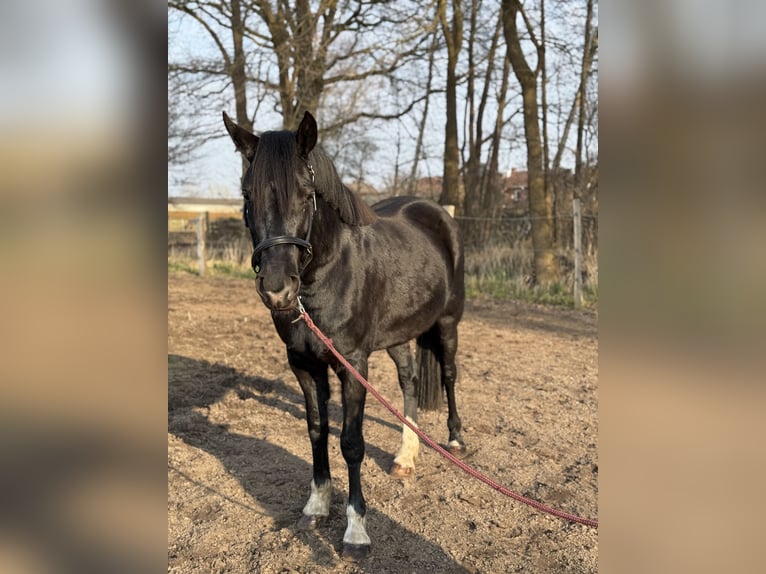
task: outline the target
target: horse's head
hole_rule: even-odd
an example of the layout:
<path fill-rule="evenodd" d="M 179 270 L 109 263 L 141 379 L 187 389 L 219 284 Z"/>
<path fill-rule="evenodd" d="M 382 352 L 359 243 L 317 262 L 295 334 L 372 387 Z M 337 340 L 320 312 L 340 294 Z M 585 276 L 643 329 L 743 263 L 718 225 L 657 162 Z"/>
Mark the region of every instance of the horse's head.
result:
<path fill-rule="evenodd" d="M 253 266 L 256 273 L 256 288 L 264 303 L 273 311 L 289 311 L 296 308 L 302 273 L 312 258 L 312 247 L 310 243 L 311 229 L 316 208 L 315 177 L 309 156 L 317 141 L 317 123 L 308 111 L 296 132 L 265 132 L 259 137 L 234 123 L 224 112 L 224 123 L 236 147 L 248 161 L 248 168 L 242 180 L 242 191 L 245 198 L 246 221 L 254 241 Z"/>

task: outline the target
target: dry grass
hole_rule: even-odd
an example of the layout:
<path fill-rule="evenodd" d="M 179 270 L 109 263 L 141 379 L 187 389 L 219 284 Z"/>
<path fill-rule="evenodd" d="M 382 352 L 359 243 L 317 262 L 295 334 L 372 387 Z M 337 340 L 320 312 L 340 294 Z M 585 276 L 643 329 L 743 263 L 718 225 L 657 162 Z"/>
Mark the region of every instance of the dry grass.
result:
<path fill-rule="evenodd" d="M 468 297 L 474 297 L 483 294 L 503 299 L 519 299 L 531 302 L 572 306 L 573 302 L 574 271 L 573 252 L 558 248 L 555 257 L 558 263 L 561 281 L 546 288 L 541 288 L 534 285 L 533 251 L 531 247 L 518 246 L 495 245 L 478 250 L 467 250 L 465 272 Z M 598 284 L 598 259 L 597 254 L 583 256 L 583 294 L 585 306 L 591 306 L 597 304 Z"/>

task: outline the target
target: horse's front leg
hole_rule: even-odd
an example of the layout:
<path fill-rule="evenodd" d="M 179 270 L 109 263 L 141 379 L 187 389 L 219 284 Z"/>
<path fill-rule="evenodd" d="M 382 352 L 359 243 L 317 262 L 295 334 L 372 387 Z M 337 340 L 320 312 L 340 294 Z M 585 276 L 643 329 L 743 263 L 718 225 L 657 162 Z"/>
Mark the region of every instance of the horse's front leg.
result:
<path fill-rule="evenodd" d="M 349 497 L 347 509 L 347 527 L 343 539 L 343 558 L 355 561 L 363 559 L 369 553 L 371 542 L 366 530 L 366 506 L 361 487 L 361 466 L 365 452 L 365 445 L 362 431 L 366 390 L 346 369 L 341 367 L 336 371 L 342 383 L 344 421 L 341 436 L 341 450 L 348 467 L 349 485 Z M 357 356 L 349 361 L 363 377 L 367 378 L 367 356 Z"/>
<path fill-rule="evenodd" d="M 305 357 L 288 352 L 288 361 L 303 391 L 305 401 L 307 422 L 313 457 L 313 473 L 310 496 L 297 527 L 305 530 L 314 529 L 322 519 L 329 515 L 332 487 L 328 455 L 328 435 L 329 431 L 327 407 L 329 392 L 327 365 L 318 361 L 313 361 Z"/>

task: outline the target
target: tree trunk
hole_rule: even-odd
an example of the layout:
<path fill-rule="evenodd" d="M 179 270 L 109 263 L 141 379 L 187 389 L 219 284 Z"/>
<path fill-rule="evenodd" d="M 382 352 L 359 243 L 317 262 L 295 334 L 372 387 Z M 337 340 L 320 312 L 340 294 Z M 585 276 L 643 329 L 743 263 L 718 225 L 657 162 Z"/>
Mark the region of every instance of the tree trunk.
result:
<path fill-rule="evenodd" d="M 591 36 L 591 22 L 593 11 L 593 0 L 588 0 L 584 36 L 584 44 L 581 71 L 580 84 L 578 92 L 580 96 L 579 102 L 576 150 L 575 157 L 575 182 L 576 190 L 575 192 L 579 198 L 582 192 L 583 138 L 586 110 L 586 100 L 585 96 L 587 80 L 589 75 L 594 55 Z"/>
<path fill-rule="evenodd" d="M 547 74 L 546 53 L 545 0 L 540 0 L 540 41 L 537 46 L 538 62 L 537 66 L 540 76 L 540 99 L 542 130 L 543 156 L 543 167 L 545 195 L 552 200 L 552 211 L 554 219 L 553 234 L 553 240 L 556 244 L 560 236 L 557 232 L 557 206 L 558 199 L 555 190 L 555 186 L 550 170 L 549 138 L 548 131 L 548 109 L 547 88 L 548 78 Z"/>
<path fill-rule="evenodd" d="M 554 256 L 552 205 L 551 198 L 546 194 L 543 161 L 543 149 L 538 116 L 537 83 L 536 75 L 530 68 L 522 51 L 519 32 L 516 25 L 517 16 L 522 9 L 519 0 L 502 0 L 502 15 L 505 35 L 510 62 L 522 89 L 524 125 L 527 145 L 527 163 L 530 209 L 534 255 L 535 283 L 542 286 L 548 286 L 558 281 L 558 272 Z"/>
<path fill-rule="evenodd" d="M 467 158 L 464 156 L 463 177 L 464 190 L 462 214 L 469 217 L 481 217 L 481 197 L 480 180 L 482 137 L 481 120 L 476 118 L 477 113 L 475 98 L 475 90 L 477 71 L 475 63 L 475 50 L 477 18 L 477 0 L 472 0 L 470 8 L 467 50 L 468 67 L 466 80 L 467 94 L 466 108 L 468 120 L 465 136 L 468 141 L 463 144 L 467 150 Z M 480 220 L 470 222 L 465 228 L 463 236 L 467 246 L 472 246 L 480 244 Z"/>
<path fill-rule="evenodd" d="M 238 124 L 249 131 L 253 130 L 252 121 L 248 114 L 246 90 L 247 85 L 246 70 L 246 61 L 243 44 L 245 31 L 241 11 L 241 5 L 239 0 L 231 0 L 231 28 L 233 44 L 233 57 L 230 74 L 235 97 L 235 111 Z M 244 177 L 248 167 L 248 161 L 242 156 L 242 176 Z"/>
<path fill-rule="evenodd" d="M 447 45 L 448 63 L 446 90 L 446 115 L 444 165 L 442 188 L 440 203 L 444 205 L 451 204 L 456 206 L 456 211 L 462 208 L 460 194 L 458 125 L 457 116 L 457 81 L 456 68 L 462 42 L 463 15 L 460 0 L 452 0 L 453 12 L 451 26 L 447 23 L 447 13 L 446 0 L 440 0 L 438 7 L 440 21 Z"/>

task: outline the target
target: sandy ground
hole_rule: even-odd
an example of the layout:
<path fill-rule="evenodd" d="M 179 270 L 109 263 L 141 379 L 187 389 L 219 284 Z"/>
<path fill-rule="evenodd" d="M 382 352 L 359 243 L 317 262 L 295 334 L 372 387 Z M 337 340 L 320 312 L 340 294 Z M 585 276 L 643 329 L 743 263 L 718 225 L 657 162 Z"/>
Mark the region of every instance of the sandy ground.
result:
<path fill-rule="evenodd" d="M 250 280 L 205 278 L 174 272 L 168 278 L 168 572 L 176 573 L 415 573 L 598 572 L 598 530 L 541 513 L 499 493 L 461 471 L 423 444 L 414 476 L 402 481 L 387 474 L 400 441 L 400 424 L 369 395 L 365 423 L 366 456 L 361 475 L 368 507 L 367 528 L 372 541 L 372 555 L 357 565 L 340 559 L 347 495 L 347 476 L 339 445 L 340 405 L 337 379 L 332 378 L 330 457 L 334 483 L 331 514 L 316 532 L 297 531 L 296 524 L 309 493 L 311 458 L 302 394 L 286 362 L 284 349 Z M 597 327 L 595 313 L 476 299 L 468 303 L 459 333 L 457 400 L 468 450 L 465 461 L 510 489 L 576 515 L 598 517 Z M 398 408 L 402 403 L 393 364 L 384 351 L 370 357 L 369 379 Z M 446 405 L 440 412 L 420 413 L 420 427 L 442 444 L 447 440 Z"/>

